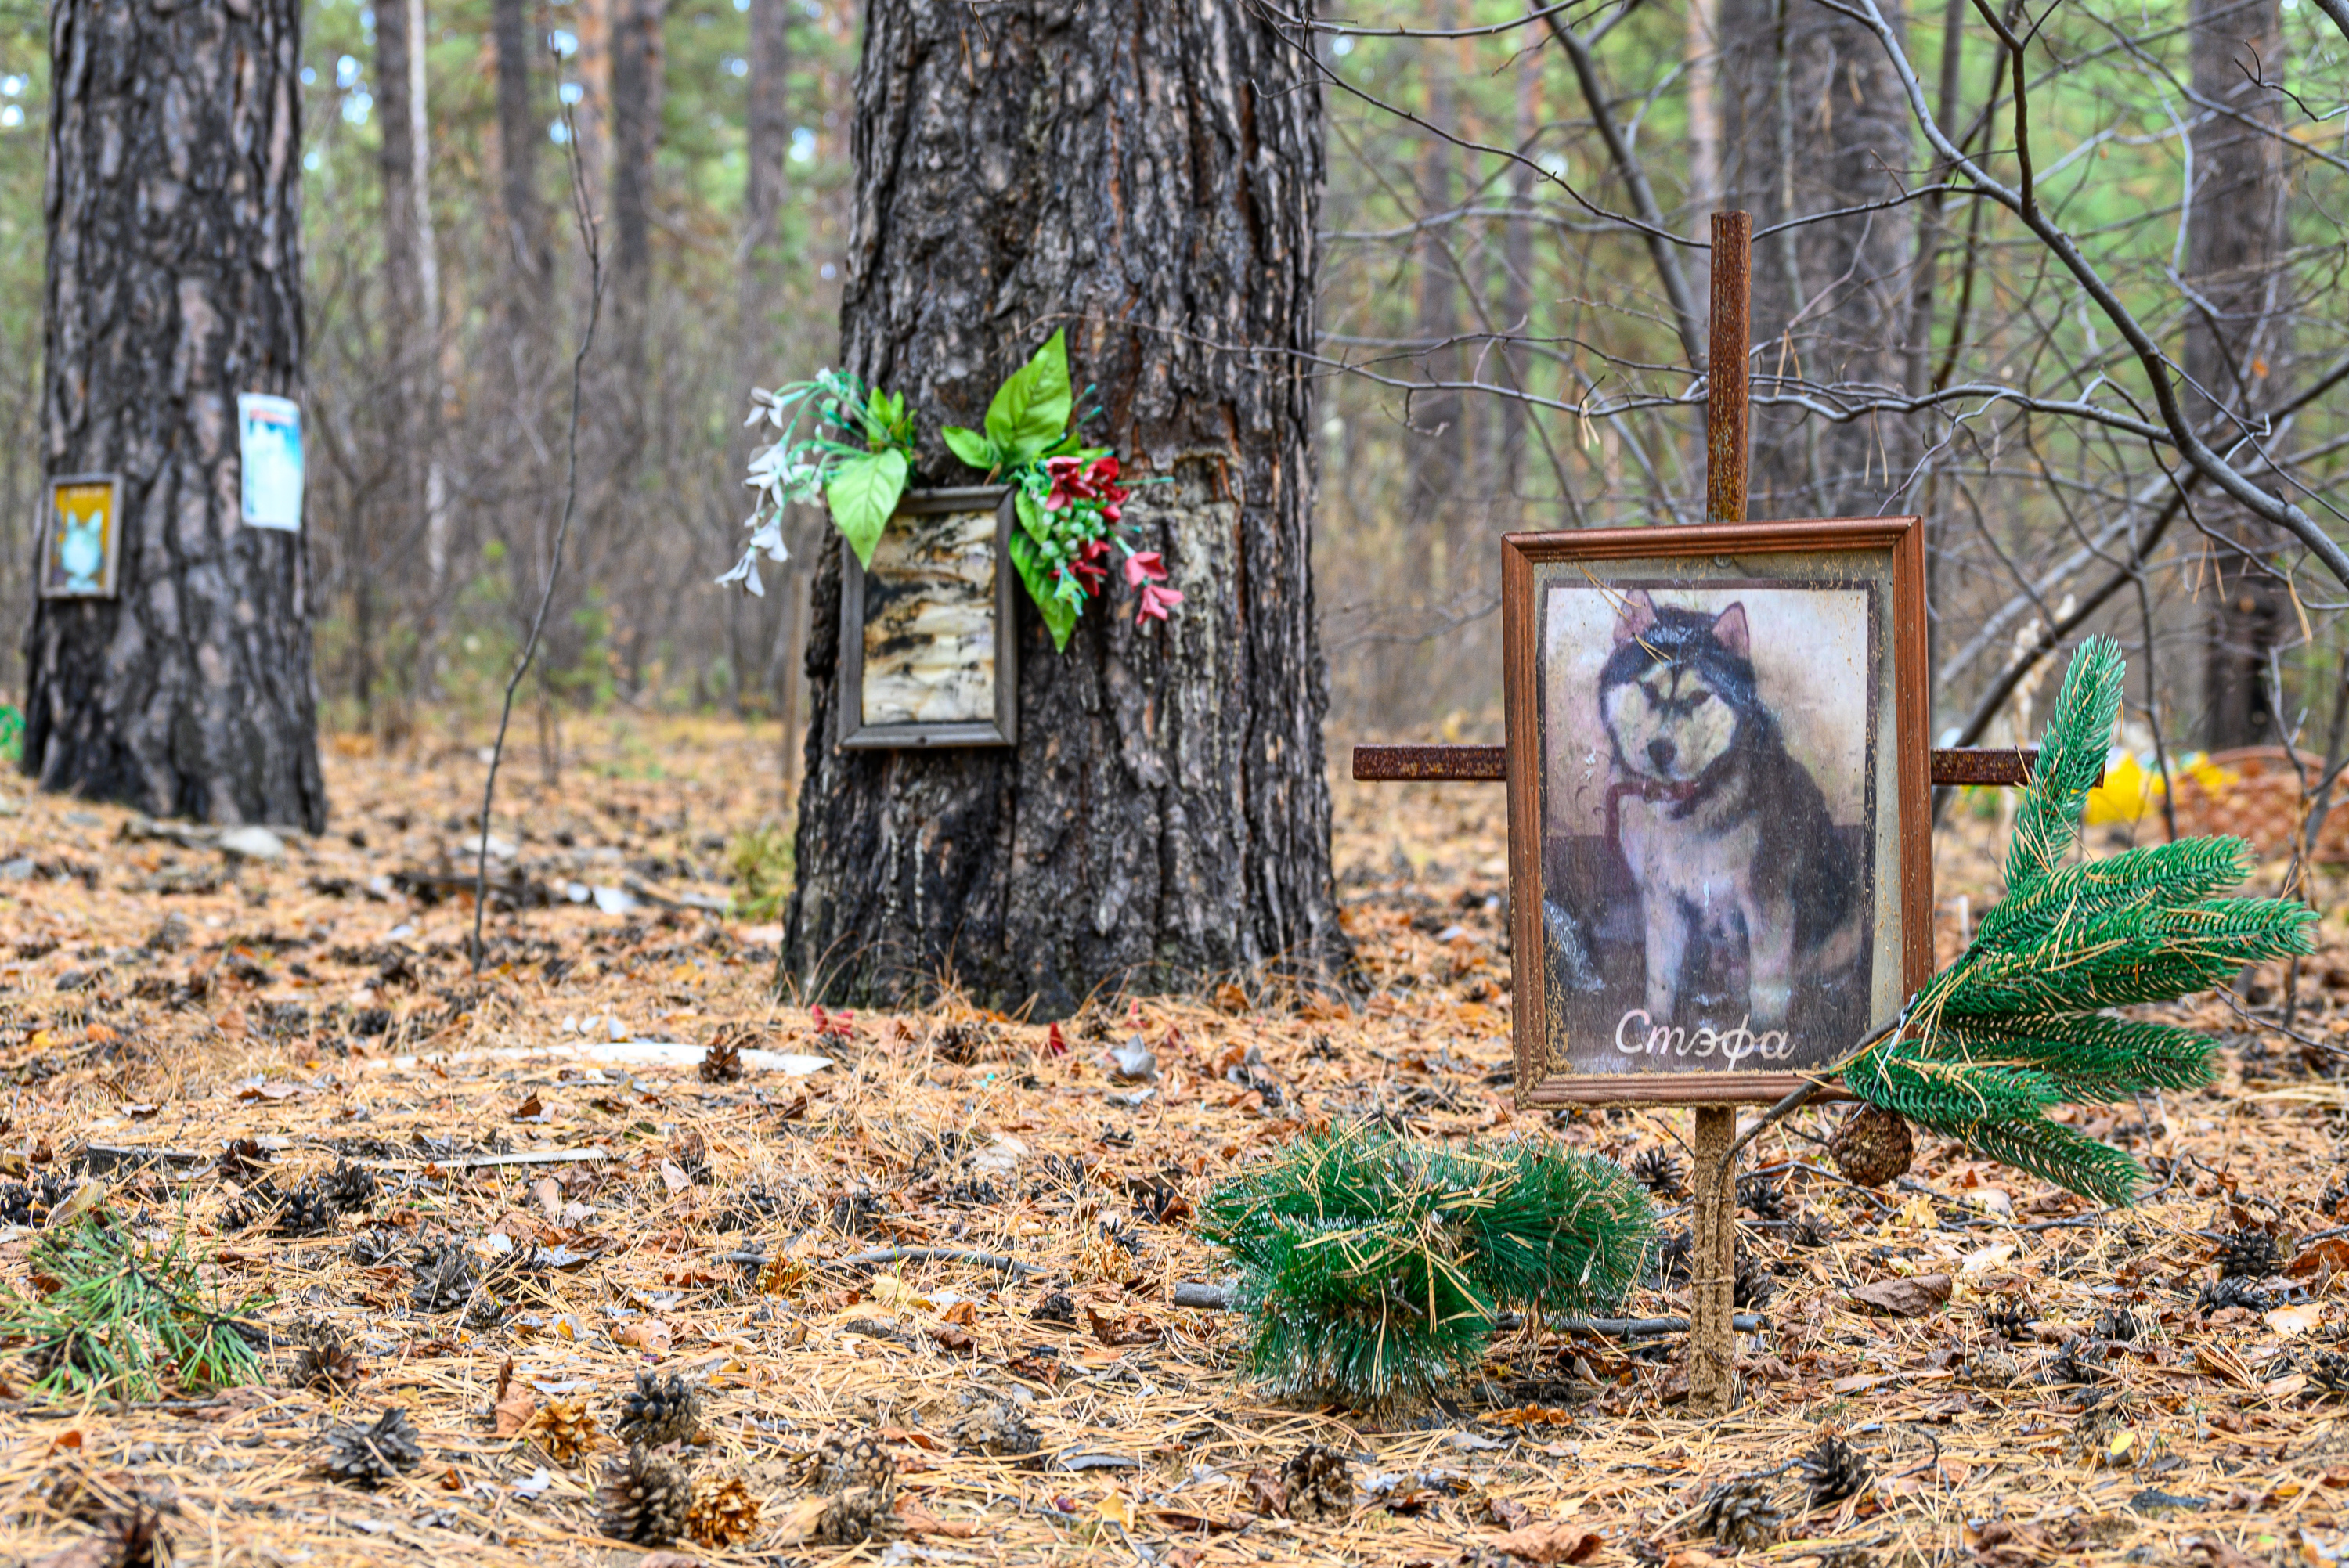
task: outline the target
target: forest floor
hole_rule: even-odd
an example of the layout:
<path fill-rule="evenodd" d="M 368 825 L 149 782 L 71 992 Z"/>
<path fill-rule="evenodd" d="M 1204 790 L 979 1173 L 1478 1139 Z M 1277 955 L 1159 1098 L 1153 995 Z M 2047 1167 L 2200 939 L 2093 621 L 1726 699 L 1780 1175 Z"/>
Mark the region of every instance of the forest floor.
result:
<path fill-rule="evenodd" d="M 1173 1305 L 1177 1284 L 1221 1277 L 1190 1213 L 1217 1179 L 1323 1120 L 1378 1117 L 1431 1136 L 1546 1137 L 1621 1157 L 1682 1144 L 1686 1113 L 1511 1109 L 1503 802 L 1492 786 L 1337 786 L 1340 886 L 1365 990 L 1299 1006 L 1225 984 L 1194 998 L 1106 1002 L 1051 1031 L 947 1006 L 916 1015 L 824 1015 L 770 999 L 777 929 L 713 916 L 729 840 L 773 812 L 773 742 L 727 725 L 641 721 L 574 728 L 576 753 L 552 784 L 525 752 L 506 775 L 498 882 L 532 908 L 490 915 L 491 965 L 469 973 L 470 898 L 450 894 L 483 772 L 474 752 L 329 758 L 333 831 L 255 858 L 119 810 L 0 789 L 0 1315 L 18 1316 L 48 1284 L 33 1259 L 49 1204 L 99 1202 L 118 1233 L 162 1243 L 182 1223 L 200 1273 L 270 1334 L 265 1384 L 127 1404 L 43 1395 L 32 1344 L 0 1353 L 0 1562 L 120 1563 L 94 1521 L 144 1501 L 181 1563 L 629 1563 L 641 1554 L 598 1535 L 597 1480 L 630 1379 L 648 1368 L 705 1386 L 699 1437 L 685 1451 L 705 1536 L 659 1562 L 1372 1563 L 1709 1562 L 1731 1553 L 1693 1522 L 1710 1487 L 1756 1471 L 1784 1528 L 1744 1560 L 1775 1563 L 2325 1563 L 2349 1553 L 2349 1411 L 2326 1381 L 2344 1381 L 2341 1145 L 2349 1119 L 2349 944 L 2334 914 L 2285 1036 L 2271 975 L 2184 1011 L 2228 1042 L 2214 1088 L 2083 1116 L 2158 1173 L 2147 1202 L 2112 1214 L 1929 1140 L 1899 1189 L 1855 1189 L 1821 1158 L 1822 1110 L 1763 1138 L 1748 1292 L 1767 1326 L 1740 1339 L 1743 1404 L 1725 1420 L 1686 1417 L 1680 1342 L 1522 1333 L 1495 1343 L 1482 1377 L 1438 1403 L 1369 1413 L 1271 1401 L 1236 1373 L 1241 1321 Z M 330 1434 L 390 1408 L 413 1418 L 421 1460 L 371 1491 L 321 1473 Z M 1992 892 L 1993 822 L 1962 810 L 1939 842 L 1941 946 Z M 1857 1446 L 1873 1477 L 1857 1497 L 1809 1510 L 1789 1463 L 1829 1433 Z M 2219 1232 L 2273 1235 L 2272 1277 L 2249 1305 L 2210 1302 Z M 293 1326 L 330 1324 L 357 1356 L 347 1391 L 299 1387 Z M 1348 1504 L 1288 1497 L 1282 1467 L 1309 1443 L 1347 1455 Z M 341 1217 L 310 1209 L 308 1186 L 346 1161 L 376 1178 Z M 868 1521 L 833 1494 L 895 1467 L 894 1505 Z M 896 1247 L 998 1253 L 1008 1264 L 877 1258 Z M 1140 1035 L 1156 1076 L 1121 1080 L 1110 1053 Z M 703 1060 L 719 1037 L 749 1045 L 737 1078 Z M 1629 1312 L 1681 1312 L 1670 1284 L 1636 1291 Z"/>

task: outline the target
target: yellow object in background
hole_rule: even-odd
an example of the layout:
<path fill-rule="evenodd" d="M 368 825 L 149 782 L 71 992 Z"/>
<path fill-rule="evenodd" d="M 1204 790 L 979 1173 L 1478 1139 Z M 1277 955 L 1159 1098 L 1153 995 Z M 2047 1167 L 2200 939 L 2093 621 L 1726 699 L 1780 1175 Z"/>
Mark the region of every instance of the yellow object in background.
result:
<path fill-rule="evenodd" d="M 2144 820 L 2157 806 L 2165 788 L 2158 768 L 2147 766 L 2130 753 L 2116 750 L 2107 763 L 2103 782 L 2090 791 L 2085 801 L 2085 822 L 2090 826 L 2134 824 Z M 2214 766 L 2201 753 L 2171 761 L 2172 779 L 2190 779 L 2205 795 L 2214 798 L 2221 796 L 2241 778 L 2238 771 Z"/>

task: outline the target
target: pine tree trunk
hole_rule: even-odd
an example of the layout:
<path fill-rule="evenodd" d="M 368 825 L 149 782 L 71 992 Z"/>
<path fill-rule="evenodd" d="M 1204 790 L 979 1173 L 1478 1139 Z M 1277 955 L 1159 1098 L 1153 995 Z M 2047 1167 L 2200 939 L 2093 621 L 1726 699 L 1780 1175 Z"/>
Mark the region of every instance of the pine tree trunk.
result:
<path fill-rule="evenodd" d="M 1889 418 L 1835 423 L 1762 404 L 1780 375 L 1822 384 L 1857 382 L 1899 389 L 1906 370 L 1907 275 L 1914 223 L 1908 209 L 1896 208 L 1802 226 L 1756 239 L 1752 260 L 1752 333 L 1755 346 L 1749 514 L 1756 519 L 1875 514 L 1907 473 L 1905 433 Z M 1757 232 L 1785 219 L 1894 197 L 1913 162 L 1912 132 L 1901 85 L 1879 43 L 1866 27 L 1812 0 L 1719 0 L 1724 204 L 1752 211 Z M 1903 10 L 1887 6 L 1897 26 Z"/>
<path fill-rule="evenodd" d="M 1065 1016 L 1098 987 L 1144 989 L 1281 965 L 1319 973 L 1339 960 L 1321 733 L 1326 697 L 1309 572 L 1313 386 L 1293 356 L 1313 348 L 1314 229 L 1322 169 L 1319 94 L 1307 63 L 1250 0 L 1020 0 L 976 11 L 919 0 L 872 0 L 859 71 L 854 141 L 858 183 L 843 306 L 844 366 L 908 397 L 922 415 L 920 469 L 931 483 L 963 479 L 936 439 L 940 423 L 979 424 L 995 385 L 1056 327 L 1067 328 L 1076 385 L 1105 412 L 1092 427 L 1143 478 L 1126 509 L 1186 597 L 1170 624 L 1137 631 L 1126 593 L 1094 603 L 1062 656 L 1019 594 L 1019 746 L 1009 750 L 843 752 L 833 748 L 841 551 L 830 530 L 816 580 L 807 661 L 814 701 L 781 978 L 833 1002 L 899 999 L 948 979 L 988 1004 Z"/>
<path fill-rule="evenodd" d="M 2195 179 L 2189 216 L 2189 275 L 2192 285 L 2186 335 L 2187 407 L 2197 421 L 2208 419 L 2219 406 L 2250 416 L 2274 401 L 2272 368 L 2283 360 L 2283 302 L 2278 298 L 2286 181 L 2277 129 L 2279 96 L 2245 75 L 2282 57 L 2277 0 L 2192 0 L 2189 45 L 2192 86 L 2205 101 L 2222 104 L 2252 124 L 2201 109 L 2191 131 Z M 2222 498 L 2197 503 L 2206 525 L 2233 546 L 2213 548 L 2206 603 L 2203 741 L 2210 750 L 2277 742 L 2271 659 L 2290 615 L 2282 584 L 2260 562 L 2273 544 L 2267 530 Z"/>
<path fill-rule="evenodd" d="M 500 190 L 505 227 L 507 262 L 512 270 L 504 304 L 510 336 L 529 342 L 537 315 L 535 303 L 552 270 L 546 219 L 536 184 L 540 150 L 547 139 L 547 120 L 533 98 L 532 81 L 533 48 L 529 0 L 492 0 L 492 30 L 496 59 Z"/>
<path fill-rule="evenodd" d="M 25 769 L 46 787 L 215 821 L 263 821 L 322 829 L 327 813 L 316 752 L 305 536 L 241 526 L 235 396 L 243 391 L 299 395 L 304 336 L 300 258 L 299 6 L 292 0 L 158 8 L 126 0 L 58 0 L 50 9 L 53 95 L 49 150 L 43 440 L 48 472 L 118 471 L 124 480 L 119 599 L 41 601 L 30 634 Z"/>
<path fill-rule="evenodd" d="M 786 259 L 781 247 L 781 217 L 789 189 L 791 0 L 749 0 L 744 261 L 741 299 L 742 387 L 771 387 L 787 377 L 776 361 L 777 325 Z M 784 655 L 773 661 L 773 693 L 781 735 L 785 784 L 795 783 L 800 761 L 795 743 L 801 717 L 803 577 L 807 569 L 805 529 L 792 529 L 785 539 L 793 558 L 767 572 L 770 601 L 762 607 L 761 626 L 772 616 Z M 737 664 L 737 694 L 749 686 L 749 665 Z"/>

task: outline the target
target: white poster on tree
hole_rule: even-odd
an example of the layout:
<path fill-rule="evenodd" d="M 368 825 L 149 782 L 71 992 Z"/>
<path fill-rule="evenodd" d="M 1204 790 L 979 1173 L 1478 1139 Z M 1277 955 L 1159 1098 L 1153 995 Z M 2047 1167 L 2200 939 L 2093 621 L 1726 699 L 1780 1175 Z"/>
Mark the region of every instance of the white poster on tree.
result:
<path fill-rule="evenodd" d="M 242 521 L 248 527 L 299 531 L 301 525 L 304 477 L 301 416 L 298 405 L 288 398 L 252 393 L 238 396 L 242 484 Z"/>

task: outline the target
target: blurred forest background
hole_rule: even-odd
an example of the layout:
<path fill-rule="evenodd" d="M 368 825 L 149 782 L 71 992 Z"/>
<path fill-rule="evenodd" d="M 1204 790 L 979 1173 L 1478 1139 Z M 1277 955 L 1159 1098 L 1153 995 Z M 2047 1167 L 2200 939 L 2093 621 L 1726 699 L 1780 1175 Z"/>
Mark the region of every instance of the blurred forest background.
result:
<path fill-rule="evenodd" d="M 1309 35 L 1323 66 L 1330 179 L 1323 211 L 1321 489 L 1314 566 L 1332 691 L 1332 758 L 1356 738 L 1498 738 L 1497 531 L 1701 517 L 1706 214 L 1733 205 L 1754 212 L 1754 517 L 1923 512 L 1930 525 L 1936 734 L 1998 741 L 2021 648 L 2108 629 L 2132 652 L 2129 735 L 2162 753 L 2298 741 L 2337 753 L 2344 709 L 2337 583 L 2302 568 L 2298 545 L 2175 476 L 2129 347 L 2013 213 L 1971 196 L 1920 134 L 1905 87 L 1854 8 L 1811 0 L 1515 5 L 1495 0 L 1351 9 Z M 761 601 L 712 585 L 740 543 L 748 395 L 833 361 L 858 8 L 839 0 L 308 0 L 303 48 L 310 548 L 318 596 L 317 676 L 329 729 L 388 742 L 491 712 L 535 601 L 561 503 L 569 356 L 585 310 L 585 267 L 566 215 L 568 102 L 607 254 L 609 313 L 588 366 L 582 521 L 530 696 L 543 746 L 566 713 L 609 705 L 793 717 L 806 583 L 789 572 Z M 2178 365 L 2213 447 L 2337 531 L 2348 337 L 2338 302 L 2349 244 L 2349 46 L 2310 0 L 1951 1 L 1891 15 L 1936 119 L 2008 180 L 2023 169 L 2004 26 L 2019 39 L 2034 191 Z M 0 599 L 9 616 L 0 680 L 17 693 L 38 492 L 47 21 L 31 0 L 0 0 Z"/>

